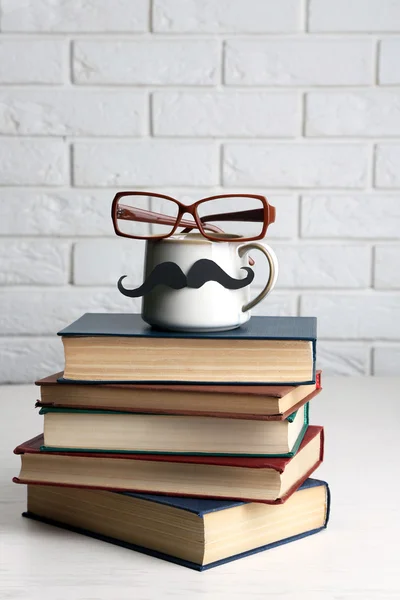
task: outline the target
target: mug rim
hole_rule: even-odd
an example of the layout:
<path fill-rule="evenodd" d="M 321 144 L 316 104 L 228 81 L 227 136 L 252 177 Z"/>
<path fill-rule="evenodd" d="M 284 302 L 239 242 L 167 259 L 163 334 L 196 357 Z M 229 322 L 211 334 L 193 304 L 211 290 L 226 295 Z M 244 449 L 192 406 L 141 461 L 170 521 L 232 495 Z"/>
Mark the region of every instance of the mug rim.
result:
<path fill-rule="evenodd" d="M 237 234 L 237 239 L 232 239 L 233 235 L 227 233 L 224 235 L 230 239 L 226 241 L 220 239 L 212 240 L 206 238 L 200 233 L 188 233 L 184 234 L 173 235 L 166 238 L 152 240 L 148 238 L 147 242 L 162 243 L 182 243 L 199 244 L 203 245 L 206 244 L 208 245 L 216 243 L 220 244 L 221 243 L 227 244 L 228 243 L 235 243 L 240 242 L 243 238 Z"/>

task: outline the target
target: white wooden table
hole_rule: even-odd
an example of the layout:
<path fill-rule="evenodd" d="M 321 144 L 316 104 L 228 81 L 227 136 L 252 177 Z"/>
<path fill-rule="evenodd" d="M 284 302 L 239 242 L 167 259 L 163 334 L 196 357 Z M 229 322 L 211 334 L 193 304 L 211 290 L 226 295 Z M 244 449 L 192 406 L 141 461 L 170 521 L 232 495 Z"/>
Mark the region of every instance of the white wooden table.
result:
<path fill-rule="evenodd" d="M 330 525 L 327 530 L 314 536 L 201 573 L 82 536 L 25 519 L 20 516 L 25 506 L 25 487 L 11 483 L 12 476 L 18 474 L 20 459 L 11 453 L 15 445 L 41 432 L 41 418 L 33 407 L 38 392 L 34 386 L 7 386 L 0 388 L 0 600 L 101 600 L 199 599 L 206 600 L 234 599 L 321 600 L 400 600 L 400 484 L 400 379 L 364 378 L 326 378 L 323 392 L 312 402 L 311 422 L 326 425 L 326 459 L 315 476 L 328 480 L 332 493 L 332 508 Z"/>

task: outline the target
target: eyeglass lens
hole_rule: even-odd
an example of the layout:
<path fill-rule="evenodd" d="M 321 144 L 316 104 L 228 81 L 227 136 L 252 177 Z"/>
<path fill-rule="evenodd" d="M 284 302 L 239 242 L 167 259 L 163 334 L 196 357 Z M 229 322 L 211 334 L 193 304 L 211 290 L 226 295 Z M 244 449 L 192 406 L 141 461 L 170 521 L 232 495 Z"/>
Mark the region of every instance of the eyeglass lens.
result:
<path fill-rule="evenodd" d="M 174 202 L 167 199 L 160 198 L 150 195 L 126 195 L 119 198 L 116 211 L 117 223 L 119 229 L 121 233 L 138 237 L 142 236 L 146 238 L 153 236 L 160 236 L 169 235 L 172 231 L 175 225 L 178 214 L 178 205 Z M 157 214 L 163 215 L 165 219 L 160 219 Z"/>
<path fill-rule="evenodd" d="M 264 205 L 260 199 L 243 196 L 244 197 L 230 197 L 208 200 L 203 202 L 198 205 L 197 210 L 198 215 L 203 224 L 215 226 L 207 230 L 207 235 L 215 239 L 221 238 L 221 234 L 219 230 L 223 230 L 225 239 L 229 235 L 235 238 L 247 238 L 256 237 L 262 234 Z M 251 218 L 251 214 L 254 214 L 254 221 L 246 221 L 247 218 Z M 255 211 L 249 215 L 248 211 Z M 244 214 L 246 211 L 246 220 Z"/>

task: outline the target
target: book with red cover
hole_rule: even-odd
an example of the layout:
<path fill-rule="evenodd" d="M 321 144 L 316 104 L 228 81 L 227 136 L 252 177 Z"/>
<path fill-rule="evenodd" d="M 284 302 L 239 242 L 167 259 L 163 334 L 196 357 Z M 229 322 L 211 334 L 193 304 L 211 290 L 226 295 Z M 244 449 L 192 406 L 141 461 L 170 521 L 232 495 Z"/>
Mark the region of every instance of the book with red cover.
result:
<path fill-rule="evenodd" d="M 291 386 L 217 385 L 175 384 L 126 384 L 76 383 L 63 381 L 63 371 L 35 381 L 36 386 L 54 389 L 54 400 L 50 401 L 37 400 L 36 407 L 48 407 L 71 408 L 86 410 L 91 409 L 111 410 L 121 412 L 167 414 L 186 415 L 244 419 L 249 420 L 284 420 L 321 392 L 322 388 L 322 372 L 317 370 L 315 389 L 284 411 L 271 414 L 265 414 L 245 412 L 246 400 L 250 403 L 253 398 L 275 398 L 279 400 L 292 393 L 300 390 L 304 386 Z M 95 401 L 88 404 L 82 402 L 70 404 L 62 400 L 67 389 L 71 394 L 81 391 L 94 397 L 99 388 L 113 393 L 113 398 L 108 405 L 104 404 L 98 405 Z M 119 405 L 119 391 L 130 391 L 140 397 L 135 407 Z M 241 397 L 243 407 L 240 412 L 235 412 L 224 410 L 224 405 L 233 397 Z M 218 395 L 218 411 L 209 409 L 209 398 Z M 171 394 L 175 395 L 171 403 L 172 408 L 165 407 L 169 401 L 162 398 Z M 196 410 L 190 406 L 196 401 Z M 163 401 L 162 405 L 159 400 Z"/>
<path fill-rule="evenodd" d="M 229 498 L 272 504 L 284 503 L 291 495 L 317 468 L 322 463 L 324 445 L 323 426 L 309 426 L 297 454 L 290 458 L 257 458 L 202 456 L 125 454 L 78 452 L 48 452 L 40 451 L 44 437 L 40 435 L 20 445 L 14 450 L 15 454 L 21 455 L 22 465 L 20 476 L 13 479 L 15 483 L 51 485 L 65 485 L 69 487 L 83 487 L 108 490 L 160 494 L 175 496 Z M 268 497 L 262 486 L 264 474 L 274 478 L 273 488 Z M 170 473 L 171 479 L 178 475 L 174 490 L 172 485 L 166 486 L 166 470 Z M 151 475 L 145 486 L 141 483 L 144 470 Z M 208 476 L 208 481 L 217 482 L 216 490 L 202 479 L 203 474 Z M 256 478 L 255 493 L 251 494 L 249 480 L 246 484 L 246 475 L 252 484 Z M 66 466 L 64 473 L 64 481 L 57 468 L 60 464 Z M 111 475 L 107 481 L 100 468 L 104 467 Z M 24 465 L 24 456 L 29 457 L 26 466 L 32 469 L 31 475 Z M 280 493 L 282 482 L 287 475 L 286 488 Z M 127 470 L 124 478 L 121 474 L 123 467 Z"/>

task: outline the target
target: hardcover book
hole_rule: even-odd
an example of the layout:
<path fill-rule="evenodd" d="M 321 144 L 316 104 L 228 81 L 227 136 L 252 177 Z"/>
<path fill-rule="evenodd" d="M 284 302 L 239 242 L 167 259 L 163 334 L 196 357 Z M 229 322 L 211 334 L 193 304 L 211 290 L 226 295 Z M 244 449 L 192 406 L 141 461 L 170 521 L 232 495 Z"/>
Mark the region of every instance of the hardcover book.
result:
<path fill-rule="evenodd" d="M 64 379 L 79 382 L 162 383 L 245 384 L 295 384 L 315 384 L 316 317 L 253 317 L 241 327 L 230 331 L 197 334 L 160 331 L 149 327 L 138 314 L 87 313 L 72 324 L 59 332 L 64 345 L 65 360 Z"/>
<path fill-rule="evenodd" d="M 137 414 L 108 411 L 49 408 L 41 408 L 39 413 L 44 415 L 44 450 L 52 451 L 56 450 L 104 452 L 127 452 L 151 454 L 160 453 L 164 454 L 258 456 L 293 456 L 298 449 L 303 438 L 309 422 L 309 404 L 307 403 L 285 420 L 267 421 L 175 415 Z"/>
<path fill-rule="evenodd" d="M 309 478 L 291 497 L 285 504 L 277 506 L 216 500 L 203 500 L 181 497 L 174 498 L 148 495 L 109 492 L 48 486 L 28 485 L 28 510 L 24 516 L 170 561 L 200 571 L 305 537 L 326 528 L 329 519 L 330 495 L 327 483 Z"/>
<path fill-rule="evenodd" d="M 35 406 L 42 407 L 111 410 L 122 412 L 191 415 L 215 417 L 266 420 L 284 420 L 321 391 L 321 371 L 317 371 L 315 384 L 292 386 L 233 385 L 137 384 L 102 384 L 90 385 L 67 382 L 63 380 L 63 372 L 57 373 L 36 382 L 40 389 L 40 399 Z"/>
<path fill-rule="evenodd" d="M 309 426 L 297 453 L 292 458 L 259 458 L 173 455 L 153 454 L 70 452 L 59 451 L 49 452 L 39 450 L 43 444 L 43 435 L 38 436 L 16 448 L 14 452 L 21 455 L 21 470 L 18 478 L 13 478 L 16 483 L 31 483 L 47 485 L 62 485 L 102 489 L 182 496 L 227 498 L 269 503 L 283 503 L 323 461 L 323 427 Z"/>

